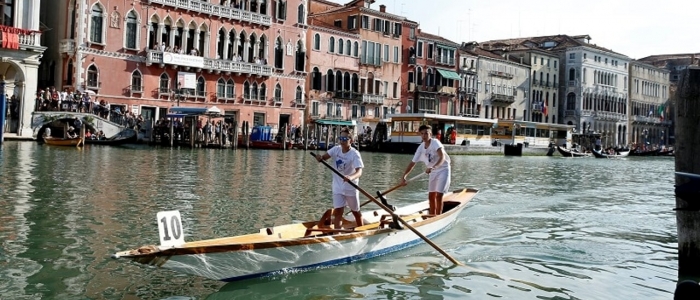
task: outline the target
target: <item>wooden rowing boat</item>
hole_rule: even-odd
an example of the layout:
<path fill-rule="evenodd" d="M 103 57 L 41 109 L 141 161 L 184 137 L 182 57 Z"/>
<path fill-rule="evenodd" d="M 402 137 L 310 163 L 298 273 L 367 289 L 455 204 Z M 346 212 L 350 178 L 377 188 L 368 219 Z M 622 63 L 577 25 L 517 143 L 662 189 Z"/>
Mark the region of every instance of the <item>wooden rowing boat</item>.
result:
<path fill-rule="evenodd" d="M 44 137 L 44 141 L 47 145 L 62 146 L 74 146 L 78 147 L 83 144 L 83 139 L 81 138 L 75 138 L 69 139 L 50 137 Z"/>
<path fill-rule="evenodd" d="M 334 229 L 317 227 L 317 221 L 284 225 L 260 229 L 259 233 L 191 242 L 170 246 L 146 246 L 113 254 L 114 258 L 131 260 L 144 264 L 157 266 L 188 274 L 224 281 L 235 281 L 250 278 L 267 276 L 287 272 L 302 271 L 327 266 L 349 263 L 391 253 L 423 242 L 416 234 L 407 229 L 393 229 L 389 226 L 393 219 L 383 209 L 363 212 L 362 216 L 366 225 L 355 228 Z M 428 200 L 398 209 L 395 213 L 425 236 L 435 236 L 449 228 L 470 200 L 479 192 L 475 189 L 464 189 L 444 195 L 444 213 L 436 216 L 427 216 Z M 164 227 L 171 223 L 161 218 Z M 344 223 L 348 225 L 356 223 L 352 221 Z M 164 239 L 161 232 L 161 245 Z"/>

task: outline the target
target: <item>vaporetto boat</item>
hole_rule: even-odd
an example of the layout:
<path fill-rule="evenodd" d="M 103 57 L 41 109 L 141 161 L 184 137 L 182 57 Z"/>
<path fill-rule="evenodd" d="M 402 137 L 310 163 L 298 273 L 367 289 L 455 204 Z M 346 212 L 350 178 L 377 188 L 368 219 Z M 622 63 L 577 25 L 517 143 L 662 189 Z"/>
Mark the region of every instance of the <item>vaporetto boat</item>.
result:
<path fill-rule="evenodd" d="M 409 229 L 395 229 L 389 226 L 394 220 L 383 209 L 371 211 L 363 212 L 362 216 L 365 221 L 363 227 L 334 229 L 325 227 L 319 228 L 316 221 L 262 228 L 258 233 L 184 243 L 179 211 L 160 212 L 158 217 L 161 240 L 161 246 L 152 245 L 113 254 L 113 258 L 130 260 L 140 263 L 169 269 L 174 271 L 221 281 L 235 281 L 250 278 L 267 276 L 289 272 L 297 272 L 322 267 L 350 263 L 390 253 L 423 243 L 422 239 Z M 471 188 L 466 188 L 444 195 L 444 209 L 442 214 L 435 216 L 428 216 L 428 200 L 403 207 L 394 212 L 422 234 L 428 237 L 435 236 L 449 228 L 455 221 L 460 213 L 479 191 Z M 356 223 L 348 221 L 343 225 L 350 225 Z"/>

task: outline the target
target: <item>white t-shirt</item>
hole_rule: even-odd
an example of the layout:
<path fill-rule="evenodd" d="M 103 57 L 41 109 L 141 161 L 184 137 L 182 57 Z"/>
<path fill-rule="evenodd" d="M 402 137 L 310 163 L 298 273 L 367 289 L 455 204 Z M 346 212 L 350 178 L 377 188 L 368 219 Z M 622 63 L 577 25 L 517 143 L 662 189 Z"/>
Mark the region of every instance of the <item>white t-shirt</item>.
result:
<path fill-rule="evenodd" d="M 330 156 L 329 163 L 342 174 L 347 176 L 355 173 L 355 169 L 364 167 L 360 154 L 356 149 L 352 148 L 347 152 L 343 153 L 341 146 L 336 146 L 327 151 Z M 348 183 L 347 183 L 338 175 L 334 174 L 333 178 L 332 189 L 333 194 L 341 194 L 350 196 L 355 195 L 359 192 Z M 359 179 L 352 180 L 356 185 L 359 184 Z"/>
<path fill-rule="evenodd" d="M 433 169 L 433 171 L 437 171 L 448 170 L 450 163 L 450 159 L 445 150 L 443 144 L 439 140 L 432 138 L 429 146 L 426 150 L 424 141 L 420 144 L 412 160 L 414 163 L 421 162 L 425 163 L 426 167 L 432 167 L 439 161 L 438 151 L 441 151 L 444 157 L 444 162 L 438 167 Z"/>

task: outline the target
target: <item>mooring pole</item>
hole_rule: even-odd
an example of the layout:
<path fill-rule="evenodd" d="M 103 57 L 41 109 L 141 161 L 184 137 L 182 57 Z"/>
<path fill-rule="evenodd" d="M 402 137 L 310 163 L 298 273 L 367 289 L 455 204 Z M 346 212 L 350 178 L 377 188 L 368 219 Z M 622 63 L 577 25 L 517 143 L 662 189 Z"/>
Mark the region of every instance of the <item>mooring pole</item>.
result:
<path fill-rule="evenodd" d="M 688 279 L 698 281 L 700 277 L 700 175 L 695 175 L 700 173 L 700 132 L 697 127 L 700 122 L 700 66 L 691 66 L 682 73 L 676 93 L 675 143 L 676 197 L 676 213 L 678 236 L 678 272 L 679 282 Z"/>

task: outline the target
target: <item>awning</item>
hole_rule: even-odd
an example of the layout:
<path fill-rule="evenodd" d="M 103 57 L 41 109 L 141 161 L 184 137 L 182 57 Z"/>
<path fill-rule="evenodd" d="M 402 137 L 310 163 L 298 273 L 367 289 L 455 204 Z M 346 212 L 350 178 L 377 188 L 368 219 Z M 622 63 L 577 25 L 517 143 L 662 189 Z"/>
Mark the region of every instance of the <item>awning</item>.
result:
<path fill-rule="evenodd" d="M 356 126 L 356 121 L 349 121 L 331 120 L 315 120 L 315 123 L 323 125 L 331 125 L 350 126 Z"/>
<path fill-rule="evenodd" d="M 460 76 L 455 72 L 447 70 L 439 69 L 437 69 L 438 71 L 442 76 L 443 77 L 448 79 L 461 80 Z"/>

